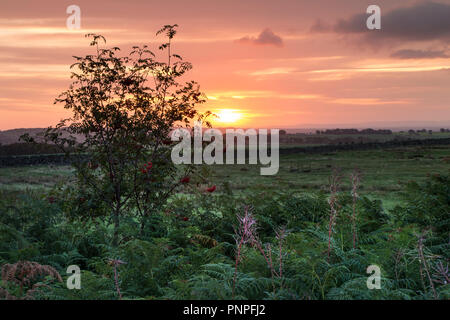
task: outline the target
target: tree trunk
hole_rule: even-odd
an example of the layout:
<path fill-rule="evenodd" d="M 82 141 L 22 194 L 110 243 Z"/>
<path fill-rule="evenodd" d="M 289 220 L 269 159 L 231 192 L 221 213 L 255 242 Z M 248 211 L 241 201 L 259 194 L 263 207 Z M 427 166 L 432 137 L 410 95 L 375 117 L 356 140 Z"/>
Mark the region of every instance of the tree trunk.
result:
<path fill-rule="evenodd" d="M 143 217 L 142 218 L 140 226 L 140 236 L 143 237 L 144 233 L 145 225 L 145 221 L 146 217 L 145 216 Z"/>
<path fill-rule="evenodd" d="M 118 243 L 119 232 L 120 222 L 120 212 L 119 208 L 116 208 L 113 213 L 114 230 L 113 237 L 113 246 L 116 247 L 117 247 Z"/>

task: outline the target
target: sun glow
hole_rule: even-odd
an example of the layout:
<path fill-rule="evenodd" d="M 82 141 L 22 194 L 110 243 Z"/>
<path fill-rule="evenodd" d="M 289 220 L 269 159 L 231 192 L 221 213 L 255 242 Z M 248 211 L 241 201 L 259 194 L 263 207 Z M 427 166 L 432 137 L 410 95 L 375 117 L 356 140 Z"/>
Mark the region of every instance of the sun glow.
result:
<path fill-rule="evenodd" d="M 217 116 L 216 121 L 222 123 L 234 123 L 242 119 L 243 115 L 238 110 L 228 109 L 220 109 L 215 112 Z"/>

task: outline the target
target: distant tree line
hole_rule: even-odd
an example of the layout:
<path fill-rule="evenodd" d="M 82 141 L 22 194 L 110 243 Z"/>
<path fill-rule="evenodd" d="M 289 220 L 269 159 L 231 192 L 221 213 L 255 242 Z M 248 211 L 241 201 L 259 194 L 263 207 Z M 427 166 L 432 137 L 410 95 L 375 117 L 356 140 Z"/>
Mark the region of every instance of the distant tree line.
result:
<path fill-rule="evenodd" d="M 316 129 L 316 134 L 328 134 L 337 135 L 366 134 L 384 134 L 384 135 L 388 134 L 392 134 L 392 130 L 386 129 L 373 129 L 369 128 L 360 130 L 352 128 L 346 129 L 340 129 L 339 128 L 335 129 L 317 130 Z"/>
<path fill-rule="evenodd" d="M 412 134 L 416 134 L 425 133 L 432 134 L 433 132 L 434 131 L 425 129 L 417 130 L 418 131 L 411 129 L 407 131 L 409 132 L 407 133 Z"/>
<path fill-rule="evenodd" d="M 411 129 L 407 131 L 409 132 L 407 133 L 411 134 L 415 134 L 424 133 L 432 134 L 433 132 L 433 130 L 422 129 L 416 130 Z M 444 128 L 440 128 L 440 130 L 438 130 L 442 133 L 449 133 L 450 131 L 450 129 Z M 401 131 L 401 133 L 404 133 L 404 131 Z"/>

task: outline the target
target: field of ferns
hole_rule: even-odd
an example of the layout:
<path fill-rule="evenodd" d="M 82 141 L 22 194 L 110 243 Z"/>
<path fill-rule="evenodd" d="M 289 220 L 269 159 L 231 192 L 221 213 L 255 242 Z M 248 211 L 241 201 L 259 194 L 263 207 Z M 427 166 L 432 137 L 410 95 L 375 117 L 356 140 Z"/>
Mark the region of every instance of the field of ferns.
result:
<path fill-rule="evenodd" d="M 279 192 L 233 195 L 222 188 L 218 190 L 198 188 L 195 179 L 180 180 L 179 191 L 157 210 L 146 216 L 140 216 L 137 210 L 128 210 L 121 217 L 118 240 L 115 244 L 112 218 L 104 213 L 108 210 L 82 191 L 60 184 L 45 193 L 31 191 L 20 193 L 3 192 L 0 202 L 0 262 L 1 268 L 0 299 L 446 299 L 450 298 L 448 259 L 449 247 L 450 178 L 444 175 L 432 175 L 422 184 L 411 182 L 405 187 L 406 203 L 386 212 L 378 200 L 359 195 L 361 173 L 354 171 L 348 178 L 336 171 L 331 174 L 327 188 L 318 192 Z M 370 275 L 366 271 L 373 264 L 381 269 L 380 289 L 368 289 L 367 280 Z M 81 289 L 68 290 L 67 281 L 72 274 L 67 272 L 70 265 L 79 266 Z M 344 192 L 340 190 L 341 179 L 349 179 L 353 187 Z"/>

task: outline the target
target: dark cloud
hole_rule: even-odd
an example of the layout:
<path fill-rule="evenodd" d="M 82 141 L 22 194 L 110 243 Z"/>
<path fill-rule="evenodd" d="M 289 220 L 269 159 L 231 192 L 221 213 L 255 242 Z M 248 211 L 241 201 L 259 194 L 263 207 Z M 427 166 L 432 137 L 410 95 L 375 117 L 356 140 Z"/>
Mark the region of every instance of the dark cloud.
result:
<path fill-rule="evenodd" d="M 283 42 L 282 38 L 271 31 L 270 29 L 266 28 L 256 37 L 252 37 L 248 36 L 238 39 L 237 42 L 241 43 L 245 43 L 257 45 L 272 45 L 276 46 L 281 47 L 283 46 Z"/>
<path fill-rule="evenodd" d="M 399 50 L 391 54 L 391 57 L 403 59 L 424 59 L 443 58 L 449 58 L 449 56 L 443 51 L 421 50 L 403 49 L 405 50 Z"/>
<path fill-rule="evenodd" d="M 317 20 L 316 20 L 314 24 L 311 26 L 310 31 L 316 33 L 321 33 L 328 32 L 332 31 L 332 26 L 323 22 L 319 19 Z"/>
<path fill-rule="evenodd" d="M 441 40 L 446 42 L 450 41 L 450 4 L 439 3 L 435 2 L 422 2 L 410 7 L 396 9 L 385 13 L 381 10 L 381 30 L 368 30 L 366 24 L 369 14 L 358 14 L 344 20 L 339 20 L 332 28 L 334 32 L 345 34 L 358 34 L 362 35 L 368 40 L 386 40 L 388 39 L 400 41 L 418 41 Z"/>

